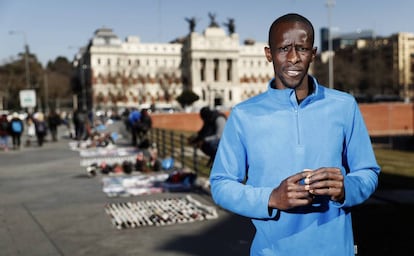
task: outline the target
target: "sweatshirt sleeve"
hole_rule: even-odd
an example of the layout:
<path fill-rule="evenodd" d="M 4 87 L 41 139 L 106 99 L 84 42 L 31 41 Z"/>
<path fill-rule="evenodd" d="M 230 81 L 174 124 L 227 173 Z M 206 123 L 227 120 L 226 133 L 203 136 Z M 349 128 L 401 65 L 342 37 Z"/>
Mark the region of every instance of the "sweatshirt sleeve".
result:
<path fill-rule="evenodd" d="M 252 218 L 269 218 L 268 205 L 268 201 L 273 188 L 261 187 L 253 187 L 244 183 L 248 166 L 247 167 L 246 151 L 240 133 L 240 127 L 238 124 L 238 117 L 234 114 L 237 110 L 233 109 L 226 123 L 210 176 L 211 191 L 213 199 L 216 204 L 224 208 L 237 214 Z"/>
<path fill-rule="evenodd" d="M 343 204 L 344 207 L 350 207 L 361 203 L 368 199 L 376 189 L 378 185 L 378 177 L 380 172 L 380 168 L 376 160 L 372 145 L 364 120 L 357 104 L 354 101 L 353 110 L 350 115 L 351 120 L 348 124 L 345 137 L 346 139 L 346 143 L 343 156 L 344 165 L 347 173 L 344 180 L 345 192 L 345 200 Z"/>

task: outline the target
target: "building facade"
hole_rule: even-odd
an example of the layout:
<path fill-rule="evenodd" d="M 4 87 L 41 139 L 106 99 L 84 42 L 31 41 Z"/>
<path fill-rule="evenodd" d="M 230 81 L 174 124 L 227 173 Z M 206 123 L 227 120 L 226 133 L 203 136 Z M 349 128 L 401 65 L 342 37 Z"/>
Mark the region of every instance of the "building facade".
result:
<path fill-rule="evenodd" d="M 244 44 L 239 44 L 239 35 L 233 31 L 227 32 L 216 24 L 212 24 L 201 33 L 192 31 L 186 36 L 171 43 L 142 43 L 138 36 L 129 36 L 123 42 L 111 29 L 103 28 L 96 30 L 88 46 L 81 50 L 73 62 L 81 81 L 82 93 L 79 102 L 89 109 L 107 109 L 123 107 L 134 107 L 141 108 L 153 105 L 178 107 L 178 103 L 175 99 L 181 94 L 184 89 L 190 89 L 201 98 L 193 104 L 196 110 L 205 105 L 227 109 L 239 102 L 265 90 L 269 80 L 273 75 L 272 64 L 267 62 L 264 53 L 265 43 L 258 43 L 248 39 Z"/>
<path fill-rule="evenodd" d="M 389 85 L 390 92 L 391 91 L 397 90 L 400 97 L 406 102 L 412 102 L 414 99 L 414 34 L 401 32 L 392 35 L 388 37 L 376 37 L 374 32 L 370 30 L 365 30 L 356 32 L 333 36 L 333 51 L 336 53 L 346 48 L 352 48 L 360 52 L 368 49 L 376 52 L 375 55 L 380 56 L 380 64 L 386 65 L 388 73 L 386 76 L 390 75 L 393 78 Z M 325 28 L 321 28 L 321 36 L 322 52 L 327 50 L 329 35 L 329 30 Z M 377 74 L 379 76 L 385 74 Z"/>
<path fill-rule="evenodd" d="M 414 98 L 414 34 L 410 33 L 399 33 L 391 36 L 393 47 L 393 55 L 394 65 L 393 72 L 395 79 L 397 83 L 400 87 L 405 101 L 412 101 Z"/>

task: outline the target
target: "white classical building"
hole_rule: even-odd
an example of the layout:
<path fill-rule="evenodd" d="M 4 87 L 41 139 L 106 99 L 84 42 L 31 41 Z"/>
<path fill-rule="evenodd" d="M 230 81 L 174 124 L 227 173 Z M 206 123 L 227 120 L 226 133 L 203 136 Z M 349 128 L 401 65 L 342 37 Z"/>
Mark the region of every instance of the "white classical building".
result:
<path fill-rule="evenodd" d="M 273 69 L 271 63 L 267 62 L 264 53 L 265 43 L 259 43 L 247 39 L 244 44 L 240 44 L 238 33 L 228 33 L 217 25 L 210 25 L 201 33 L 191 32 L 186 36 L 172 43 L 142 43 L 138 36 L 129 36 L 123 41 L 118 38 L 111 29 L 103 28 L 96 30 L 94 36 L 90 41 L 89 45 L 81 50 L 75 59 L 74 64 L 78 69 L 82 84 L 84 100 L 91 109 L 107 109 L 117 107 L 140 107 L 154 105 L 163 105 L 179 106 L 175 99 L 181 94 L 184 89 L 190 89 L 201 98 L 193 104 L 196 109 L 208 105 L 212 107 L 230 108 L 237 103 L 252 96 L 264 91 L 269 80 L 273 75 Z"/>

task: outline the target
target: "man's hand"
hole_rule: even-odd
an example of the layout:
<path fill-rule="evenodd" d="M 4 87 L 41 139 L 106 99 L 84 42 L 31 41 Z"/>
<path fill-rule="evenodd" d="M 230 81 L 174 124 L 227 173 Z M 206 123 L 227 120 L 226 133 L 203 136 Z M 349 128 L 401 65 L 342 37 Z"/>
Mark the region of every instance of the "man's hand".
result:
<path fill-rule="evenodd" d="M 314 171 L 307 169 L 301 172 L 291 176 L 282 181 L 280 185 L 273 190 L 270 196 L 268 206 L 275 209 L 286 210 L 299 206 L 311 204 L 314 196 L 321 195 L 330 196 L 332 201 L 343 202 L 345 197 L 344 184 L 344 178 L 339 168 L 322 167 Z"/>
<path fill-rule="evenodd" d="M 312 172 L 311 170 L 305 170 L 301 172 L 289 177 L 282 181 L 280 185 L 272 191 L 269 200 L 268 207 L 281 210 L 287 210 L 298 206 L 302 206 L 310 204 L 312 202 L 313 196 L 309 191 L 308 185 L 301 184 L 302 180 L 307 178 Z"/>
<path fill-rule="evenodd" d="M 338 202 L 343 202 L 345 197 L 344 184 L 344 178 L 339 168 L 323 167 L 311 172 L 309 176 L 305 180 L 306 188 L 311 194 L 316 195 L 323 195 L 330 196 L 331 200 Z"/>

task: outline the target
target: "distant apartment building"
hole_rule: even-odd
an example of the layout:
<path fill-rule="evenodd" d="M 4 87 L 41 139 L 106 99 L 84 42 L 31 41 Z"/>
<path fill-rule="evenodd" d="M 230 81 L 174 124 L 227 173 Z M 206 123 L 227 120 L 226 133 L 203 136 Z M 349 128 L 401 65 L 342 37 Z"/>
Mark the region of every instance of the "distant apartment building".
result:
<path fill-rule="evenodd" d="M 412 101 L 414 96 L 414 34 L 410 33 L 399 33 L 391 36 L 393 47 L 393 56 L 394 64 L 393 73 L 395 78 L 396 76 L 396 81 L 401 88 L 404 92 L 404 97 Z"/>
<path fill-rule="evenodd" d="M 414 34 L 410 33 L 397 33 L 387 37 L 379 37 L 371 30 L 362 30 L 357 32 L 338 35 L 332 35 L 332 48 L 335 54 L 346 48 L 353 48 L 357 50 L 375 49 L 377 52 L 376 56 L 380 56 L 380 60 L 386 67 L 389 70 L 391 79 L 389 86 L 390 86 L 390 91 L 396 88 L 400 97 L 404 99 L 407 102 L 412 102 L 414 99 Z M 329 30 L 325 28 L 321 28 L 321 47 L 323 52 L 328 50 Z M 365 56 L 366 57 L 360 59 L 364 61 L 371 56 Z M 377 74 L 380 75 L 389 75 L 387 74 Z"/>
<path fill-rule="evenodd" d="M 229 108 L 239 102 L 265 90 L 269 80 L 273 75 L 273 69 L 271 63 L 267 62 L 264 53 L 265 43 L 258 43 L 251 40 L 246 40 L 243 45 L 239 43 L 239 35 L 233 31 L 226 31 L 215 24 L 211 25 L 201 33 L 191 31 L 184 37 L 169 43 L 143 43 L 138 36 L 128 36 L 123 42 L 110 28 L 101 28 L 96 30 L 88 45 L 80 50 L 73 63 L 77 67 L 79 80 L 82 86 L 82 92 L 78 97 L 79 101 L 90 109 L 107 109 L 117 107 L 147 107 L 153 104 L 157 105 L 178 105 L 175 99 L 185 89 L 190 89 L 201 98 L 193 104 L 197 108 L 208 105 L 212 107 Z"/>

